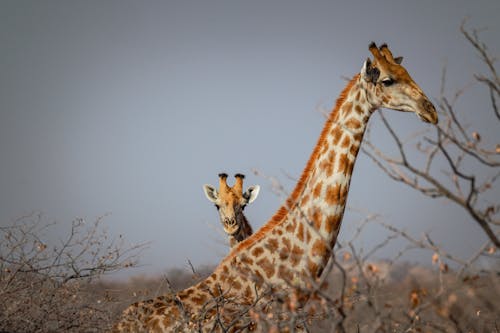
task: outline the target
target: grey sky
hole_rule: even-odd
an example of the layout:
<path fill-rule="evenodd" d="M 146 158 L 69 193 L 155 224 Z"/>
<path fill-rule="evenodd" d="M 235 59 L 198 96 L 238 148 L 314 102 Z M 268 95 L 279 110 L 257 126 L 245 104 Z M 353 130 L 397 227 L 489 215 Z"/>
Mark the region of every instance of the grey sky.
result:
<path fill-rule="evenodd" d="M 216 262 L 227 252 L 214 206 L 205 199 L 201 186 L 205 183 L 216 184 L 219 171 L 246 173 L 246 184 L 261 184 L 260 197 L 245 211 L 255 229 L 265 223 L 280 203 L 267 179 L 252 175 L 251 168 L 279 178 L 288 190 L 294 185 L 282 172 L 298 178 L 325 121 L 317 109 L 330 109 L 345 83 L 341 76 L 352 77 L 369 54 L 367 48 L 369 41 L 386 42 L 397 55 L 404 55 L 406 67 L 428 96 L 438 96 L 442 66 L 447 63 L 450 92 L 471 82 L 472 74 L 482 69 L 477 57 L 458 32 L 463 17 L 469 17 L 469 27 L 488 28 L 482 35 L 494 54 L 499 54 L 500 1 L 482 1 L 195 1 L 0 1 L 0 224 L 34 210 L 43 212 L 48 219 L 67 224 L 76 216 L 92 220 L 103 214 L 112 213 L 104 220 L 112 233 L 124 235 L 131 242 L 152 241 L 143 258 L 143 271 L 160 271 L 168 267 L 184 265 L 188 258 L 196 265 Z M 365 156 L 359 156 L 349 198 L 349 206 L 384 215 L 389 222 L 417 233 L 430 231 L 449 248 L 466 253 L 484 239 L 480 230 L 450 204 L 429 200 L 386 178 Z M 414 115 L 395 114 L 391 117 L 403 132 L 426 129 Z M 342 233 L 351 231 L 361 216 L 347 212 Z M 482 100 L 466 100 L 463 106 L 480 111 Z"/>

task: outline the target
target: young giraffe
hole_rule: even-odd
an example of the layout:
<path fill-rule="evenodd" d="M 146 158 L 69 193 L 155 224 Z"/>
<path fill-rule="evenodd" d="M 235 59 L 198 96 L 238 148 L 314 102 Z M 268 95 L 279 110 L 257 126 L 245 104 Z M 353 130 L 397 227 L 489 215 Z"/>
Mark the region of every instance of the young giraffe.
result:
<path fill-rule="evenodd" d="M 270 285 L 276 290 L 292 285 L 300 286 L 318 278 L 331 256 L 343 216 L 353 168 L 368 120 L 375 110 L 382 107 L 402 111 L 412 112 L 425 122 L 437 124 L 437 114 L 433 105 L 405 69 L 400 65 L 402 58 L 394 58 L 385 43 L 379 48 L 372 42 L 368 48 L 375 59 L 365 61 L 360 74 L 355 75 L 342 92 L 326 122 L 316 146 L 294 190 L 284 204 L 267 223 L 253 235 L 237 245 L 208 278 L 193 286 L 170 296 L 161 296 L 151 300 L 133 304 L 125 310 L 120 322 L 115 326 L 115 332 L 184 332 L 188 331 L 213 332 L 226 331 L 226 327 L 232 325 L 232 331 L 256 328 L 237 313 L 244 305 L 265 306 L 272 296 L 263 296 Z M 219 302 L 222 295 L 227 302 Z"/>
<path fill-rule="evenodd" d="M 255 200 L 259 193 L 260 187 L 257 185 L 250 186 L 243 194 L 243 180 L 245 176 L 242 174 L 235 174 L 236 180 L 234 186 L 230 187 L 227 183 L 227 174 L 221 173 L 219 176 L 219 192 L 213 185 L 205 184 L 203 187 L 204 192 L 209 201 L 213 202 L 218 210 L 221 223 L 225 232 L 229 238 L 230 246 L 233 247 L 237 244 L 253 234 L 253 230 L 248 221 L 243 213 L 244 208 Z"/>

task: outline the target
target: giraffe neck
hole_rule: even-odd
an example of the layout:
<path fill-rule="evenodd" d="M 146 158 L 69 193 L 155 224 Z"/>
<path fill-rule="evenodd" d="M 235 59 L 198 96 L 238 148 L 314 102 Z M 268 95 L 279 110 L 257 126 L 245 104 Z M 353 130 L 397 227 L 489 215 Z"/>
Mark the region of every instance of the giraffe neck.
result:
<path fill-rule="evenodd" d="M 287 202 L 288 210 L 291 215 L 302 215 L 305 221 L 316 235 L 327 241 L 327 246 L 331 249 L 335 243 L 340 227 L 346 204 L 352 174 L 357 156 L 369 118 L 375 108 L 368 102 L 366 84 L 357 74 L 348 84 L 341 94 L 327 120 L 317 144 L 297 186 Z"/>
<path fill-rule="evenodd" d="M 294 271 L 314 277 L 319 275 L 329 259 L 339 231 L 346 203 L 353 168 L 370 115 L 376 109 L 368 102 L 371 94 L 362 78 L 357 74 L 343 90 L 327 120 L 316 146 L 294 190 L 284 204 L 266 225 L 250 238 L 238 245 L 226 259 L 230 261 L 233 256 L 244 256 L 245 250 L 250 251 L 261 242 L 274 243 L 274 239 L 278 240 L 278 247 L 286 247 L 286 251 L 296 252 L 302 259 L 289 256 L 280 261 L 290 261 Z"/>
<path fill-rule="evenodd" d="M 244 214 L 241 211 L 241 213 L 237 215 L 237 223 L 239 226 L 237 233 L 233 235 L 237 242 L 240 242 L 244 240 L 250 236 L 253 232 L 252 228 Z"/>

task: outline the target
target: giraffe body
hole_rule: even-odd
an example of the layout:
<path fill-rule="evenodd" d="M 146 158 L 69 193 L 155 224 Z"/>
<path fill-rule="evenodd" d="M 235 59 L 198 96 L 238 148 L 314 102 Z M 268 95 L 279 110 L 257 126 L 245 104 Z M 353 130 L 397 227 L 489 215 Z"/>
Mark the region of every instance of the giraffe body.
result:
<path fill-rule="evenodd" d="M 212 275 L 196 285 L 181 291 L 169 298 L 162 297 L 130 306 L 125 312 L 120 323 L 115 327 L 117 331 L 184 332 L 194 331 L 220 332 L 231 326 L 230 332 L 255 329 L 254 323 L 241 316 L 241 307 L 252 306 L 265 310 L 274 290 L 282 290 L 316 282 L 331 255 L 341 224 L 354 165 L 370 115 L 378 108 L 383 107 L 416 113 L 424 122 L 437 123 L 437 115 L 433 105 L 400 64 L 400 58 L 394 59 L 386 44 L 378 48 L 373 43 L 368 47 L 374 57 L 373 61 L 368 58 L 359 74 L 355 75 L 342 92 L 328 118 L 310 158 L 294 190 L 284 204 L 264 226 L 250 237 L 235 246 L 226 258 L 221 262 Z M 220 303 L 222 295 L 227 302 Z"/>
<path fill-rule="evenodd" d="M 243 183 L 244 175 L 240 174 L 235 174 L 236 182 L 232 188 L 227 183 L 227 174 L 221 173 L 219 176 L 219 191 L 214 186 L 206 184 L 203 187 L 204 192 L 209 201 L 213 202 L 218 210 L 221 223 L 225 232 L 229 238 L 231 248 L 253 234 L 253 230 L 247 219 L 243 213 L 245 207 L 256 199 L 261 188 L 257 185 L 251 186 L 243 193 Z"/>

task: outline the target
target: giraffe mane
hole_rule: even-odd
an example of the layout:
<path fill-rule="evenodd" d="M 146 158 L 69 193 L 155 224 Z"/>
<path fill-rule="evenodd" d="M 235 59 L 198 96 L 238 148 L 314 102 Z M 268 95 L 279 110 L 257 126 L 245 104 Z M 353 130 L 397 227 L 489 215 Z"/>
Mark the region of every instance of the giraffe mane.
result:
<path fill-rule="evenodd" d="M 222 260 L 221 265 L 235 257 L 238 252 L 242 251 L 261 239 L 276 226 L 281 224 L 284 220 L 288 212 L 294 205 L 297 199 L 304 190 L 306 182 L 310 175 L 315 160 L 320 152 L 320 148 L 325 141 L 328 135 L 328 129 L 332 122 L 336 121 L 336 116 L 341 106 L 347 97 L 349 92 L 358 79 L 361 74 L 356 74 L 350 81 L 342 91 L 339 96 L 332 111 L 329 115 L 314 149 L 306 165 L 296 186 L 285 202 L 270 219 L 270 220 L 251 236 L 240 243 L 232 249 L 228 256 Z"/>

